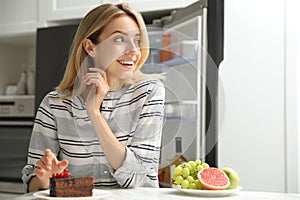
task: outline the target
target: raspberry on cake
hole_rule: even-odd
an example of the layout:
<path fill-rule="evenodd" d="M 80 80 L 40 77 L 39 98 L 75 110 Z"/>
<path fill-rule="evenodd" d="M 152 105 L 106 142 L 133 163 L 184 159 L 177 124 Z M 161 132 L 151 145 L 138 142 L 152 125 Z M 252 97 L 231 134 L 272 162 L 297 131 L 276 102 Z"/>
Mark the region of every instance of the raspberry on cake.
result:
<path fill-rule="evenodd" d="M 94 177 L 84 177 L 74 178 L 70 177 L 70 173 L 69 173 L 68 169 L 65 169 L 63 173 L 57 174 L 53 174 L 51 179 L 50 177 L 50 197 L 86 197 L 91 196 L 93 195 L 94 183 Z"/>

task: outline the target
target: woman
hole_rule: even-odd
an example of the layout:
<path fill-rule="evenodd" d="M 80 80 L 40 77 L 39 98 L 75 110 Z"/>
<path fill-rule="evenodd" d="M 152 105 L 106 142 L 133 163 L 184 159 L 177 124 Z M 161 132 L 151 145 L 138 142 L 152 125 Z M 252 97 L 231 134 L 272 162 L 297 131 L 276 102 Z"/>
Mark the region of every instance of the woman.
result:
<path fill-rule="evenodd" d="M 158 79 L 161 75 L 147 75 L 140 72 L 140 68 L 146 60 L 149 52 L 147 34 L 142 17 L 127 4 L 123 3 L 118 5 L 105 4 L 98 7 L 89 12 L 80 23 L 71 47 L 69 59 L 63 79 L 55 90 L 46 95 L 38 109 L 30 143 L 28 155 L 28 163 L 23 170 L 23 179 L 25 188 L 28 192 L 49 188 L 49 179 L 52 174 L 61 172 L 67 167 L 73 177 L 88 176 L 95 176 L 95 186 L 126 187 L 143 186 L 158 187 L 158 180 L 157 176 L 163 119 L 164 87 Z"/>

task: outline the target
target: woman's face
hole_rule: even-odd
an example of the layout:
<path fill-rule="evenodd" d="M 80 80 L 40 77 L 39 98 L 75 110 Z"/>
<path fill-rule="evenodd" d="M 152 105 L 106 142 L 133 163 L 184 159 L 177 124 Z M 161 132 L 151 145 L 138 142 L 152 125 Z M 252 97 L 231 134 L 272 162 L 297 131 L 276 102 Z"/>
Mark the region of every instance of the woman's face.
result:
<path fill-rule="evenodd" d="M 141 57 L 140 45 L 141 35 L 137 23 L 130 17 L 126 15 L 123 15 L 117 18 L 116 18 L 109 23 L 104 29 L 99 38 L 100 43 L 97 46 L 95 50 L 96 52 L 96 56 L 94 60 L 96 65 L 95 67 L 99 67 L 105 71 L 109 77 L 114 77 L 120 79 L 125 78 L 132 74 L 133 71 Z"/>

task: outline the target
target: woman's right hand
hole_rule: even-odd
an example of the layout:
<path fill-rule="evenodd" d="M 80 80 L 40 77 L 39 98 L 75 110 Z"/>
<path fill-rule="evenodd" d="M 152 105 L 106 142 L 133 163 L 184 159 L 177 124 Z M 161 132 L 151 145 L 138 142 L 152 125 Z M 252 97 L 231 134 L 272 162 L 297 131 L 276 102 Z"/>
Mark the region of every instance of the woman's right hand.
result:
<path fill-rule="evenodd" d="M 39 180 L 42 188 L 48 188 L 49 186 L 49 178 L 55 173 L 61 173 L 68 165 L 68 161 L 66 160 L 58 161 L 56 157 L 50 149 L 45 149 L 44 154 L 36 163 L 36 167 L 34 170 L 34 172 Z"/>
<path fill-rule="evenodd" d="M 90 117 L 100 113 L 100 108 L 103 101 L 110 88 L 108 84 L 107 75 L 106 77 L 106 72 L 98 68 L 88 68 L 89 72 L 84 76 L 82 80 L 84 84 L 88 85 L 87 86 L 91 85 L 90 91 L 88 93 L 86 100 L 86 110 L 88 114 Z"/>

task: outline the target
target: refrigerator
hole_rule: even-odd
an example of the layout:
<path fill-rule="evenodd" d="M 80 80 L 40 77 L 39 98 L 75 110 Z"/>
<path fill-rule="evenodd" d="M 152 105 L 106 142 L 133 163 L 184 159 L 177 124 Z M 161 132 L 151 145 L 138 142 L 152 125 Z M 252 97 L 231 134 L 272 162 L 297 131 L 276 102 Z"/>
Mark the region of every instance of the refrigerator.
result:
<path fill-rule="evenodd" d="M 211 166 L 217 166 L 217 152 L 218 126 L 217 115 L 218 67 L 223 58 L 223 11 L 224 5 L 223 0 L 200 0 L 188 7 L 171 11 L 166 16 L 166 11 L 162 12 L 163 16 L 156 13 L 154 17 L 147 13 L 143 16 L 151 16 L 151 23 L 147 24 L 150 43 L 150 54 L 147 61 L 141 70 L 146 73 L 158 73 L 162 72 L 166 74 L 163 81 L 166 91 L 164 125 L 163 125 L 160 166 L 168 165 L 169 161 L 175 156 L 176 152 L 175 142 L 176 138 L 182 138 L 181 150 L 182 154 L 189 160 L 201 159 L 206 162 Z M 37 109 L 43 97 L 59 83 L 63 76 L 64 69 L 67 62 L 69 49 L 78 24 L 68 25 L 38 29 L 37 34 L 36 78 L 35 107 Z M 161 60 L 162 52 L 169 52 L 167 59 Z M 163 45 L 163 41 L 167 35 L 168 45 Z"/>

